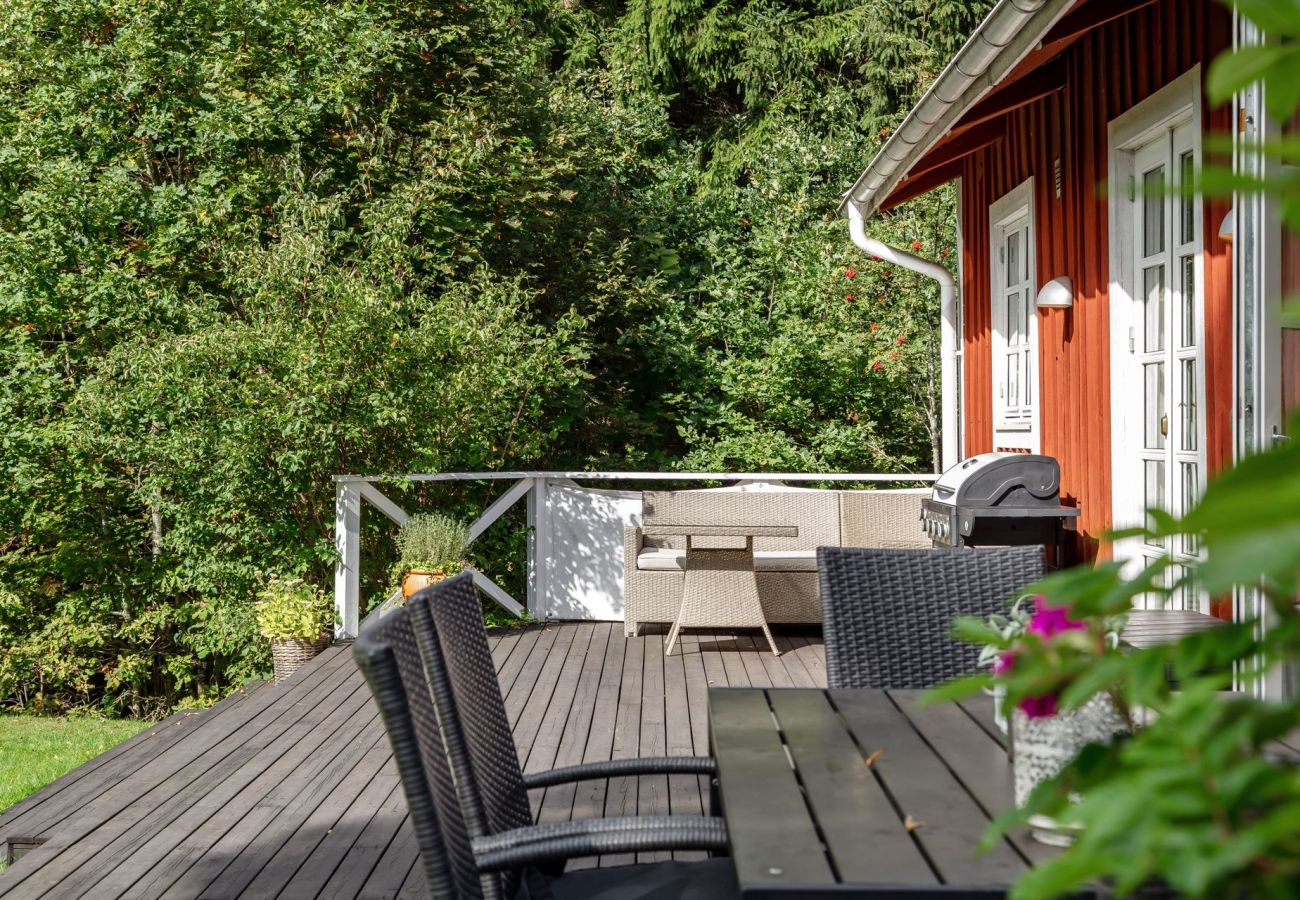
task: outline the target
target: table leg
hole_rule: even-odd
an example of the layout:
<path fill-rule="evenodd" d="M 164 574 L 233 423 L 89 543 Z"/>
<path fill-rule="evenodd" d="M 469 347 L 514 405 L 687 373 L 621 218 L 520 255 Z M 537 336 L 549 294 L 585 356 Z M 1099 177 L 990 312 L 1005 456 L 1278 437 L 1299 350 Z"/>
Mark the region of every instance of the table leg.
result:
<path fill-rule="evenodd" d="M 760 628 L 775 656 L 779 653 L 762 609 L 753 566 L 752 538 L 747 540 L 745 549 L 706 549 L 694 547 L 688 538 L 685 583 L 679 613 L 669 634 L 666 654 L 670 655 L 683 627 L 715 627 Z"/>

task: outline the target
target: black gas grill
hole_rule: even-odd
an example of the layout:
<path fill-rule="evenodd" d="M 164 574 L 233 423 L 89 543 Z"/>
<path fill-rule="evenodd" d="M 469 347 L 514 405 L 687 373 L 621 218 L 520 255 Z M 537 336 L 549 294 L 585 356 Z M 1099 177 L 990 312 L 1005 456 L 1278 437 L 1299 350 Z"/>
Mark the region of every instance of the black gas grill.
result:
<path fill-rule="evenodd" d="M 1013 453 L 985 453 L 968 458 L 944 473 L 935 484 L 931 497 L 923 501 L 922 528 L 936 546 L 950 547 L 1042 544 L 1058 548 L 1058 561 L 1062 533 L 1080 513 L 1078 509 L 1061 505 L 1059 496 L 1060 472 L 1058 461 L 1050 456 Z"/>

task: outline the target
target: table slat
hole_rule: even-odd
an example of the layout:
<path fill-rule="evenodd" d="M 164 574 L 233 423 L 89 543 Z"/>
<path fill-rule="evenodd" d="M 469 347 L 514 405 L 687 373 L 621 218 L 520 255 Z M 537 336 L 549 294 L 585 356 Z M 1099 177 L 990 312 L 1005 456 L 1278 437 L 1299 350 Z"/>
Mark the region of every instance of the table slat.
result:
<path fill-rule="evenodd" d="M 921 738 L 903 713 L 883 692 L 831 691 L 830 696 L 859 742 L 867 752 L 884 751 L 875 764 L 875 770 L 903 812 L 922 824 L 911 834 L 921 845 L 947 885 L 1008 885 L 1024 873 L 1028 865 L 1003 841 L 984 854 L 978 854 L 979 842 L 989 823 L 989 817 L 939 756 Z M 981 742 L 996 749 L 996 743 L 984 736 Z"/>
<path fill-rule="evenodd" d="M 903 885 L 934 885 L 941 883 L 906 830 L 901 818 L 823 691 L 779 690 L 768 695 L 833 862 L 840 881 Z"/>
<path fill-rule="evenodd" d="M 984 729 L 953 703 L 937 703 L 921 708 L 918 703 L 923 691 L 890 691 L 891 697 L 897 701 L 907 717 L 986 811 L 995 816 L 1014 807 L 1014 783 L 1012 766 L 1004 748 L 992 739 Z M 1032 862 L 1046 860 L 1058 855 L 1059 851 L 1033 840 L 1024 829 L 1018 829 L 1009 835 L 1010 842 L 1022 856 Z"/>
<path fill-rule="evenodd" d="M 711 743 L 718 762 L 719 791 L 728 823 L 745 823 L 743 828 L 731 828 L 730 837 L 732 857 L 741 883 L 777 886 L 784 884 L 833 885 L 835 878 L 789 762 L 761 689 L 711 689 L 709 693 Z"/>

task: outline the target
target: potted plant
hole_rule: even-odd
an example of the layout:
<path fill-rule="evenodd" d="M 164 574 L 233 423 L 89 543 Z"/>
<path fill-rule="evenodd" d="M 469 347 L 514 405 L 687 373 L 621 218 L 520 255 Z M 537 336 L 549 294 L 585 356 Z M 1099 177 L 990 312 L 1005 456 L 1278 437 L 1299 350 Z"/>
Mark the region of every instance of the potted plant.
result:
<path fill-rule="evenodd" d="M 1025 632 L 1031 618 L 1032 597 L 1026 593 L 1017 599 L 1006 614 L 998 613 L 988 616 L 984 625 L 998 636 L 999 641 L 985 643 L 978 658 L 979 666 L 991 669 L 998 665 L 1003 649 Z M 986 692 L 992 695 L 994 702 L 994 713 L 995 723 L 1004 734 L 1009 731 L 1009 723 L 1004 711 L 1006 693 L 1005 684 L 996 681 Z"/>
<path fill-rule="evenodd" d="M 1017 601 L 1007 616 L 996 616 L 984 621 L 963 618 L 955 625 L 958 634 L 985 644 L 980 659 L 991 664 L 991 673 L 953 683 L 954 695 L 969 693 L 977 687 L 992 688 L 1003 715 L 1008 716 L 1016 806 L 1024 807 L 1037 786 L 1057 776 L 1088 744 L 1110 742 L 1116 735 L 1132 730 L 1132 717 L 1121 697 L 1110 691 L 1093 691 L 1080 703 L 1066 702 L 1089 685 L 1081 681 L 1102 659 L 1119 655 L 1118 624 L 1114 617 L 1073 617 L 1067 607 L 1050 603 L 1043 594 L 1032 597 L 1032 613 L 1024 608 L 1025 597 Z M 1034 838 L 1052 845 L 1068 845 L 1074 832 L 1045 816 L 1037 815 L 1027 819 Z"/>
<path fill-rule="evenodd" d="M 271 641 L 275 683 L 280 683 L 330 645 L 335 615 L 332 600 L 321 589 L 298 578 L 273 578 L 262 592 L 254 610 L 259 633 Z"/>
<path fill-rule="evenodd" d="M 405 598 L 462 570 L 467 565 L 465 558 L 469 542 L 468 527 L 458 519 L 438 513 L 422 513 L 411 516 L 401 527 L 397 539 L 399 558 L 397 569 L 401 576 L 402 592 Z"/>

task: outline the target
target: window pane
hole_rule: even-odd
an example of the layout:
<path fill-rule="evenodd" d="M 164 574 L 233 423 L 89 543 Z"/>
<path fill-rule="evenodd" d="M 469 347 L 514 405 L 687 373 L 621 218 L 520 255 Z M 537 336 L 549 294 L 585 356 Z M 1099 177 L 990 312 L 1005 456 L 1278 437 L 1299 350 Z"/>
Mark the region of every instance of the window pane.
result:
<path fill-rule="evenodd" d="M 1166 509 L 1165 496 L 1165 464 L 1163 460 L 1149 460 L 1144 462 L 1144 502 L 1146 508 L 1153 508 Z M 1146 543 L 1163 547 L 1163 539 L 1148 539 Z"/>
<path fill-rule="evenodd" d="M 1020 355 L 1023 363 L 1022 376 L 1024 398 L 1023 402 L 1025 406 L 1032 406 L 1033 402 L 1033 380 L 1030 365 L 1032 350 L 1027 350 Z"/>
<path fill-rule="evenodd" d="M 1195 240 L 1195 198 L 1191 196 L 1184 196 L 1181 201 L 1180 243 L 1188 243 Z M 1194 179 L 1193 162 L 1193 155 L 1190 150 L 1183 153 L 1179 158 L 1180 170 L 1180 183 L 1185 189 L 1192 184 Z"/>
<path fill-rule="evenodd" d="M 1180 346 L 1185 348 L 1196 346 L 1195 291 L 1195 280 L 1194 257 L 1189 255 L 1181 258 L 1180 263 L 1181 272 L 1179 289 L 1181 294 L 1179 307 L 1181 320 L 1179 326 Z"/>
<path fill-rule="evenodd" d="M 1021 253 L 1021 258 L 1019 271 L 1019 279 L 1021 283 L 1027 281 L 1029 277 L 1028 268 L 1028 260 L 1030 251 L 1029 238 L 1029 229 L 1027 223 L 1022 230 L 1022 242 L 1026 252 Z"/>
<path fill-rule="evenodd" d="M 1159 166 L 1143 174 L 1143 256 L 1149 256 L 1163 251 L 1165 247 L 1164 239 L 1165 225 L 1165 177 L 1163 166 Z"/>
<path fill-rule="evenodd" d="M 1014 347 L 1019 344 L 1021 331 L 1020 319 L 1021 311 L 1021 302 L 1019 292 L 1011 292 L 1007 297 L 1006 304 L 1007 316 L 1006 339 L 1009 347 Z"/>
<path fill-rule="evenodd" d="M 1190 579 L 1191 570 L 1183 566 L 1176 566 L 1174 572 L 1178 584 L 1177 593 L 1177 601 L 1180 608 L 1188 610 L 1195 610 L 1197 606 L 1194 584 Z"/>
<path fill-rule="evenodd" d="M 1182 371 L 1181 398 L 1182 418 L 1181 449 L 1191 451 L 1197 450 L 1197 416 L 1198 384 L 1196 360 L 1189 359 L 1181 361 Z"/>
<path fill-rule="evenodd" d="M 1007 406 L 1012 409 L 1019 407 L 1018 360 L 1018 354 L 1011 352 L 1006 356 L 1007 384 Z"/>
<path fill-rule="evenodd" d="M 1182 508 L 1179 513 L 1184 514 L 1194 506 L 1199 498 L 1199 464 L 1194 462 L 1180 462 L 1181 496 Z M 1183 551 L 1188 554 L 1195 554 L 1199 552 L 1199 543 L 1194 535 L 1183 535 Z"/>
<path fill-rule="evenodd" d="M 1021 260 L 1020 244 L 1021 234 L 1019 230 L 1006 233 L 1006 262 L 1005 269 L 1006 287 L 1012 287 L 1019 283 L 1018 273 L 1021 267 Z"/>
<path fill-rule="evenodd" d="M 1143 347 L 1147 353 L 1165 349 L 1165 330 L 1164 326 L 1165 314 L 1165 281 L 1163 264 L 1146 268 L 1143 273 L 1144 291 L 1144 334 Z"/>
<path fill-rule="evenodd" d="M 1165 384 L 1163 363 L 1150 363 L 1144 365 L 1145 397 L 1145 448 L 1150 449 L 1163 449 L 1165 445 L 1164 431 L 1168 428 L 1163 420 L 1165 416 Z"/>

